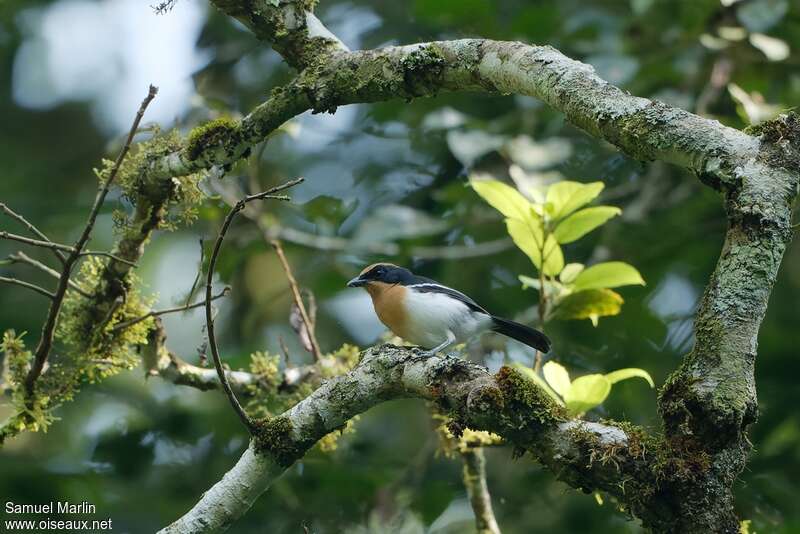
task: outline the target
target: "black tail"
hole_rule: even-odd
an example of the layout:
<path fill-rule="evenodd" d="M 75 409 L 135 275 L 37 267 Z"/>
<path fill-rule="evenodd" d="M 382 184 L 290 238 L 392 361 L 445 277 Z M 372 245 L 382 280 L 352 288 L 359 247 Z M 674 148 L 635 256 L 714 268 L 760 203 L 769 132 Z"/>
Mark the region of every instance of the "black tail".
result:
<path fill-rule="evenodd" d="M 504 319 L 496 316 L 492 316 L 493 324 L 492 331 L 505 335 L 540 351 L 544 353 L 549 352 L 551 343 L 548 337 L 540 331 L 510 320 Z"/>

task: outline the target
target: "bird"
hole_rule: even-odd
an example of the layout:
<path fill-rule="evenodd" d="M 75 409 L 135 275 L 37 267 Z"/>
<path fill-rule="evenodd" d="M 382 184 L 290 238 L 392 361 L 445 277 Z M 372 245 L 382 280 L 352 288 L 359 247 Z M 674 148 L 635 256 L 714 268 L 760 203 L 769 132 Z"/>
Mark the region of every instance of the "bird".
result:
<path fill-rule="evenodd" d="M 545 334 L 535 329 L 516 322 L 493 315 L 466 295 L 431 279 L 415 275 L 408 269 L 389 263 L 375 263 L 364 268 L 359 275 L 348 282 L 347 287 L 363 287 L 369 293 L 376 313 L 383 324 L 399 337 L 426 350 L 420 355 L 427 358 L 454 344 L 463 342 L 484 332 L 491 331 L 505 335 L 544 353 L 549 352 L 551 342 Z"/>

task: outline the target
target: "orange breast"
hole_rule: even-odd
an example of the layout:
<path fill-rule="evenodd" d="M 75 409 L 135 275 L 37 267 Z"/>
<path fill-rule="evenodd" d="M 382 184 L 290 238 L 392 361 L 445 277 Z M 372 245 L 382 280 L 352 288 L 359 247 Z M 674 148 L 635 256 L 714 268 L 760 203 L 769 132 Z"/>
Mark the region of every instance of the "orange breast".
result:
<path fill-rule="evenodd" d="M 374 308 L 381 322 L 385 325 L 396 335 L 406 340 L 408 323 L 405 305 L 405 298 L 406 288 L 400 285 L 392 285 L 381 282 L 371 282 L 366 285 L 366 289 L 372 298 Z"/>

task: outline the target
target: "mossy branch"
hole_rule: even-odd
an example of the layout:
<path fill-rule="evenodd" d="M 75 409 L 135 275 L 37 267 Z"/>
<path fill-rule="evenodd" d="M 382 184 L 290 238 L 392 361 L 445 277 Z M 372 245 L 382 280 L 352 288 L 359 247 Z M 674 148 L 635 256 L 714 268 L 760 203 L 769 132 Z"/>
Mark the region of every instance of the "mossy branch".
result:
<path fill-rule="evenodd" d="M 569 483 L 582 488 L 603 489 L 625 502 L 626 496 L 617 483 L 621 477 L 640 480 L 649 470 L 649 456 L 642 445 L 643 435 L 641 429 L 569 419 L 548 395 L 513 369 L 505 367 L 496 375 L 491 375 L 484 368 L 457 358 L 419 358 L 416 351 L 385 344 L 366 351 L 358 365 L 351 371 L 326 382 L 310 395 L 281 415 L 259 425 L 249 447 L 237 464 L 220 482 L 207 491 L 195 507 L 180 519 L 162 531 L 166 533 L 215 532 L 225 529 L 246 511 L 258 496 L 278 477 L 320 439 L 355 416 L 382 402 L 397 398 L 419 398 L 435 402 L 461 425 L 494 432 L 522 451 L 528 451 L 541 462 L 552 467 Z"/>

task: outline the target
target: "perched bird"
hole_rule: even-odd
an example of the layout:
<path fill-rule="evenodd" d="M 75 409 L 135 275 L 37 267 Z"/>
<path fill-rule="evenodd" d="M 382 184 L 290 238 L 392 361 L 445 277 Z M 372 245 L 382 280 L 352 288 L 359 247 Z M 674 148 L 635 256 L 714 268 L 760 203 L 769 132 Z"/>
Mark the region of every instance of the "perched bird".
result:
<path fill-rule="evenodd" d="M 521 324 L 492 315 L 468 296 L 428 278 L 417 276 L 407 269 L 388 263 L 378 263 L 366 267 L 359 275 L 348 282 L 347 287 L 364 287 L 370 295 L 376 312 L 381 321 L 396 335 L 427 350 L 423 355 L 429 356 L 455 343 L 459 343 L 486 331 L 493 331 L 512 338 L 545 353 L 549 351 L 550 341 L 542 332 Z"/>

